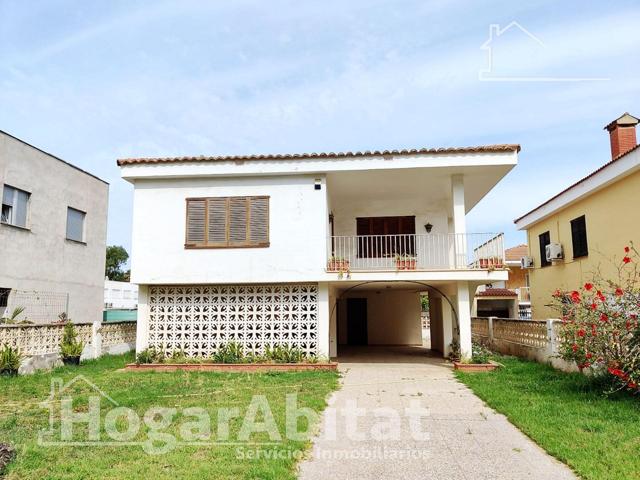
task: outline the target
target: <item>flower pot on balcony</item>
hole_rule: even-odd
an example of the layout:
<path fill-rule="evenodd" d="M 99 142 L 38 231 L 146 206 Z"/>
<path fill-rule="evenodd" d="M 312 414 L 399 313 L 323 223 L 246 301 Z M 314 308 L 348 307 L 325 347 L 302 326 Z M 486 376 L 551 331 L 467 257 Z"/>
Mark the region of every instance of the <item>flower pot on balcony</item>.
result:
<path fill-rule="evenodd" d="M 328 263 L 327 270 L 333 272 L 345 272 L 349 270 L 350 264 L 349 260 L 339 259 L 331 259 Z"/>
<path fill-rule="evenodd" d="M 503 268 L 503 264 L 502 260 L 498 257 L 492 257 L 490 260 L 490 267 L 495 268 L 493 269 Z"/>
<path fill-rule="evenodd" d="M 488 268 L 489 264 L 489 260 L 485 258 L 481 258 L 479 261 L 480 263 L 480 267 L 481 269 L 485 269 Z"/>
<path fill-rule="evenodd" d="M 406 261 L 405 259 L 404 265 L 406 270 L 416 270 L 417 260 L 415 259 L 407 259 Z"/>

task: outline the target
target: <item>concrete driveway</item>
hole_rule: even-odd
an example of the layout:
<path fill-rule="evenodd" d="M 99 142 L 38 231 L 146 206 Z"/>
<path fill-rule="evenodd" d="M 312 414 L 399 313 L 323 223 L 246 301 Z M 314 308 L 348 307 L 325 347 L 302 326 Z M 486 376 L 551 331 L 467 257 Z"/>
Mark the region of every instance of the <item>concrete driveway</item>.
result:
<path fill-rule="evenodd" d="M 499 414 L 489 408 L 465 386 L 455 380 L 450 367 L 441 359 L 429 355 L 429 350 L 418 347 L 364 347 L 349 350 L 339 357 L 340 369 L 343 374 L 342 388 L 331 396 L 329 408 L 324 412 L 322 432 L 315 440 L 310 458 L 300 464 L 300 478 L 305 479 L 462 479 L 517 479 L 556 480 L 576 478 L 570 469 L 547 454 Z"/>

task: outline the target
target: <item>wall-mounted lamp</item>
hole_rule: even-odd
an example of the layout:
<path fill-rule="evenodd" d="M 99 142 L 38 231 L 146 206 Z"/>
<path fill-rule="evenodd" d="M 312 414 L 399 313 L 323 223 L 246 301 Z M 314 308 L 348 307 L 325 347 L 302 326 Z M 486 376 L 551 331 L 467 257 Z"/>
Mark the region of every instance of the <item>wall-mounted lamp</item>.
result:
<path fill-rule="evenodd" d="M 429 223 L 428 223 L 424 225 L 424 227 L 427 233 L 430 233 L 432 231 L 433 225 Z"/>
<path fill-rule="evenodd" d="M 314 184 L 314 189 L 317 190 L 321 190 L 322 183 L 321 179 L 315 179 Z"/>

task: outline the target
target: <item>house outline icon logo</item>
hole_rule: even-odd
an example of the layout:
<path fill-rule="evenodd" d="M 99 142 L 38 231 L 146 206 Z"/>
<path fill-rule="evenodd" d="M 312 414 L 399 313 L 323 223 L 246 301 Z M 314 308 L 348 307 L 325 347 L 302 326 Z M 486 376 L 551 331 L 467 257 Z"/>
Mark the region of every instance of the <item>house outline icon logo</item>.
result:
<path fill-rule="evenodd" d="M 61 445 L 62 443 L 45 439 L 56 433 L 56 412 L 54 404 L 64 399 L 70 399 L 71 396 L 66 397 L 62 395 L 72 386 L 80 382 L 84 383 L 100 397 L 105 399 L 115 407 L 120 407 L 119 403 L 83 375 L 77 375 L 65 384 L 63 378 L 55 377 L 51 379 L 50 393 L 47 399 L 39 403 L 40 408 L 49 409 L 49 430 L 43 429 L 39 431 L 38 440 L 39 444 L 44 446 L 53 445 Z M 81 445 L 87 443 L 75 443 Z"/>
<path fill-rule="evenodd" d="M 518 22 L 514 20 L 501 29 L 499 24 L 489 24 L 489 36 L 485 42 L 480 46 L 480 50 L 487 51 L 487 67 L 479 70 L 478 75 L 479 81 L 528 82 L 565 82 L 596 81 L 609 80 L 609 78 L 603 77 L 569 77 L 565 76 L 533 75 L 500 75 L 500 73 L 495 71 L 494 54 L 492 44 L 504 34 L 515 29 L 540 48 L 545 50 L 546 46 L 541 39 L 524 27 Z"/>
<path fill-rule="evenodd" d="M 57 377 L 51 379 L 50 396 L 44 401 L 39 403 L 42 408 L 49 408 L 52 403 L 56 402 L 56 397 L 58 397 L 66 391 L 70 387 L 80 381 L 84 382 L 88 386 L 97 393 L 118 408 L 119 403 L 83 375 L 78 375 L 65 384 L 63 379 Z"/>

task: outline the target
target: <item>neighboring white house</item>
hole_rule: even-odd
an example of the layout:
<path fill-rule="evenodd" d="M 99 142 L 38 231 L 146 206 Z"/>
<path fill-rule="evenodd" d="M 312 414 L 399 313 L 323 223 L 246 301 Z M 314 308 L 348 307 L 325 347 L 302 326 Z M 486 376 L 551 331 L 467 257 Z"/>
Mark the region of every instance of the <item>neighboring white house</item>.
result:
<path fill-rule="evenodd" d="M 9 314 L 17 307 L 24 307 L 25 311 L 17 318 L 40 323 L 56 320 L 63 311 L 75 322 L 98 322 L 102 317 L 107 218 L 108 183 L 62 160 L 0 130 L 0 188 L 2 201 L 0 219 L 0 315 Z"/>
<path fill-rule="evenodd" d="M 109 280 L 105 278 L 104 283 L 104 309 L 136 309 L 138 302 L 138 285 L 127 282 L 115 281 Z"/>
<path fill-rule="evenodd" d="M 123 177 L 134 185 L 132 260 L 132 282 L 139 284 L 137 349 L 153 346 L 169 350 L 181 349 L 191 355 L 209 355 L 221 344 L 236 340 L 250 350 L 261 350 L 266 344 L 285 343 L 315 354 L 337 356 L 341 344 L 421 344 L 420 292 L 429 291 L 432 347 L 446 356 L 452 339 L 458 338 L 465 356 L 471 352 L 470 308 L 476 286 L 507 279 L 507 271 L 493 267 L 495 260 L 505 261 L 502 235 L 466 232 L 465 216 L 517 163 L 518 144 L 475 147 L 319 154 L 123 159 L 118 161 Z"/>

